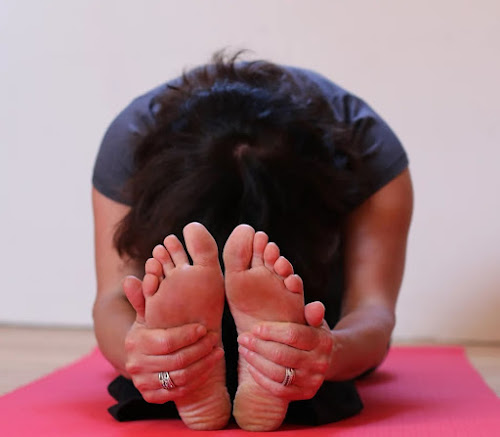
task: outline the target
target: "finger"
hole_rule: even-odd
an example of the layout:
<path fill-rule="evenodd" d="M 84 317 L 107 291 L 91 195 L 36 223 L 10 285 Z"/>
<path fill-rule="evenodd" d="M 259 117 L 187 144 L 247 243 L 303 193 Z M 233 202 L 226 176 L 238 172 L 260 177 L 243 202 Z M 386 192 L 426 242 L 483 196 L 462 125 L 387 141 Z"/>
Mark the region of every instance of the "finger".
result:
<path fill-rule="evenodd" d="M 284 377 L 285 367 L 272 362 L 266 359 L 260 355 L 240 345 L 238 348 L 239 355 L 244 358 L 247 363 L 251 365 L 256 369 L 262 374 L 268 378 L 277 382 L 283 381 Z"/>
<path fill-rule="evenodd" d="M 177 387 L 183 387 L 184 389 L 197 388 L 207 380 L 211 375 L 211 371 L 216 364 L 224 357 L 224 350 L 220 347 L 215 347 L 207 356 L 183 369 L 175 370 L 170 373 L 172 379 Z"/>
<path fill-rule="evenodd" d="M 307 353 L 284 344 L 275 342 L 262 340 L 247 334 L 243 334 L 238 337 L 238 343 L 245 348 L 260 355 L 264 358 L 278 365 L 288 367 L 298 367 L 299 364 L 306 359 Z"/>
<path fill-rule="evenodd" d="M 186 347 L 195 343 L 203 336 L 207 334 L 206 328 L 202 325 L 192 324 L 194 325 L 188 325 L 160 330 L 160 335 L 154 336 L 156 340 L 157 350 L 152 353 L 154 355 L 160 354 L 165 355 L 170 354 L 182 348 Z"/>
<path fill-rule="evenodd" d="M 219 337 L 216 333 L 210 332 L 195 343 L 179 350 L 171 354 L 164 356 L 165 360 L 163 367 L 168 369 L 175 370 L 186 368 L 192 364 L 197 362 L 206 356 L 210 354 L 219 342 Z"/>
<path fill-rule="evenodd" d="M 136 330 L 133 335 L 128 335 L 125 342 L 126 352 L 140 352 L 147 355 L 165 355 L 195 343 L 195 342 L 208 333 L 206 329 L 202 324 L 189 324 L 183 326 L 165 329 L 141 328 Z"/>
<path fill-rule="evenodd" d="M 325 349 L 318 348 L 311 351 L 306 351 L 294 348 L 284 344 L 270 341 L 261 340 L 257 338 L 252 338 L 247 342 L 245 341 L 241 342 L 240 337 L 244 337 L 243 335 L 238 338 L 239 343 L 246 348 L 260 355 L 264 358 L 274 363 L 285 367 L 305 369 L 313 373 L 318 373 L 323 374 L 327 371 L 329 364 L 330 351 Z"/>
<path fill-rule="evenodd" d="M 263 375 L 269 379 L 282 384 L 285 379 L 286 371 L 286 366 L 279 365 L 273 362 L 268 360 L 262 356 L 241 346 L 238 349 L 240 356 L 244 357 L 247 363 L 251 365 Z M 311 377 L 304 378 L 306 373 L 309 374 L 309 372 L 302 371 L 301 369 L 294 369 L 295 373 L 295 376 L 293 384 L 299 387 L 311 385 Z"/>
<path fill-rule="evenodd" d="M 175 401 L 189 395 L 196 388 L 188 387 L 179 387 L 177 386 L 168 390 L 163 388 L 160 381 L 158 373 L 148 375 L 147 383 L 143 383 L 139 381 L 133 383 L 141 394 L 146 402 L 151 403 L 162 404 L 169 401 Z"/>
<path fill-rule="evenodd" d="M 261 322 L 252 329 L 252 334 L 262 340 L 267 340 L 288 345 L 297 349 L 306 350 L 311 350 L 317 345 L 318 339 L 318 334 L 317 329 L 306 325 L 284 322 Z"/>
<path fill-rule="evenodd" d="M 152 403 L 162 403 L 184 397 L 198 388 L 211 376 L 211 371 L 224 355 L 222 348 L 215 348 L 209 355 L 195 363 L 185 369 L 173 371 L 169 371 L 170 378 L 175 385 L 174 388 L 167 390 L 163 388 L 158 376 L 159 371 L 147 374 L 142 374 L 132 379 L 134 384 L 141 393 L 146 401 Z"/>
<path fill-rule="evenodd" d="M 319 386 L 300 387 L 293 384 L 285 387 L 284 385 L 268 378 L 251 365 L 249 365 L 248 370 L 256 383 L 276 397 L 289 400 L 298 400 L 311 399 L 316 393 L 319 388 Z"/>
<path fill-rule="evenodd" d="M 128 373 L 131 375 L 161 371 L 157 369 L 164 369 L 175 370 L 184 368 L 201 359 L 206 356 L 211 352 L 218 342 L 218 336 L 214 333 L 210 333 L 205 336 L 195 343 L 170 354 L 166 355 L 159 355 L 153 356 L 138 354 L 130 354 L 125 365 Z"/>

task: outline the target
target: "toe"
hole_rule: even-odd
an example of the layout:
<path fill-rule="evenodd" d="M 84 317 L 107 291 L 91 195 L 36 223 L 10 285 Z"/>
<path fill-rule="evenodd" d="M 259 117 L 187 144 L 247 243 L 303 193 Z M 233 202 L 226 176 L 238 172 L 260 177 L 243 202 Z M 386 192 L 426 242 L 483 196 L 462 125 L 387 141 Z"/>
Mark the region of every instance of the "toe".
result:
<path fill-rule="evenodd" d="M 263 256 L 265 248 L 268 242 L 268 237 L 266 233 L 260 231 L 255 234 L 253 244 L 253 254 L 251 264 L 252 267 L 264 266 L 264 260 Z"/>
<path fill-rule="evenodd" d="M 151 296 L 155 294 L 158 289 L 159 285 L 159 278 L 155 275 L 148 273 L 147 272 L 143 279 L 142 286 L 143 291 L 146 298 Z"/>
<path fill-rule="evenodd" d="M 145 266 L 145 272 L 151 274 L 152 274 L 160 278 L 163 276 L 163 269 L 161 264 L 157 259 L 153 258 L 150 258 L 146 261 Z M 153 250 L 153 255 L 154 257 L 155 250 Z"/>
<path fill-rule="evenodd" d="M 278 247 L 275 243 L 271 242 L 266 245 L 264 252 L 264 263 L 267 268 L 272 271 L 274 271 L 274 265 L 279 257 L 280 255 L 280 251 Z"/>
<path fill-rule="evenodd" d="M 218 249 L 216 241 L 205 227 L 201 223 L 193 222 L 184 227 L 183 233 L 188 252 L 193 260 L 193 264 L 196 265 L 211 266 L 218 265 Z"/>
<path fill-rule="evenodd" d="M 229 237 L 225 245 L 223 253 L 224 266 L 226 272 L 240 271 L 248 269 L 252 260 L 254 239 L 255 231 L 251 226 L 243 224 L 235 228 Z"/>
<path fill-rule="evenodd" d="M 153 250 L 152 254 L 155 260 L 158 264 L 160 268 L 161 274 L 165 275 L 171 270 L 175 267 L 169 253 L 166 248 L 162 245 L 157 245 Z M 157 275 L 160 276 L 162 275 Z"/>
<path fill-rule="evenodd" d="M 304 314 L 308 325 L 315 327 L 320 327 L 323 321 L 325 314 L 325 307 L 320 301 L 315 301 L 308 304 L 304 307 Z"/>
<path fill-rule="evenodd" d="M 164 241 L 164 245 L 167 250 L 174 265 L 177 266 L 189 264 L 189 260 L 182 244 L 179 240 L 175 235 L 171 234 L 166 237 Z"/>
<path fill-rule="evenodd" d="M 303 293 L 303 282 L 300 276 L 295 274 L 293 274 L 289 276 L 284 280 L 285 287 L 292 292 L 297 293 Z"/>
<path fill-rule="evenodd" d="M 293 268 L 291 264 L 285 257 L 281 256 L 276 260 L 276 261 L 274 265 L 274 270 L 277 274 L 283 278 L 285 278 L 293 274 Z"/>
<path fill-rule="evenodd" d="M 127 276 L 124 280 L 122 285 L 125 294 L 130 303 L 133 307 L 140 318 L 144 318 L 145 301 L 142 287 L 142 283 L 139 279 L 134 276 Z"/>

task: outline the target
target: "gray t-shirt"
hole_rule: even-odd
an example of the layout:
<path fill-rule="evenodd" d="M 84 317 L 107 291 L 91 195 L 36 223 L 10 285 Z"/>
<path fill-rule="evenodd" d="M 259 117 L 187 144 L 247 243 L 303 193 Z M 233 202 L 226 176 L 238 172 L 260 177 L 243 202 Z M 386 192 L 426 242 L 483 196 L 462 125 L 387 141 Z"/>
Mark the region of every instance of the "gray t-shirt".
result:
<path fill-rule="evenodd" d="M 382 118 L 376 113 L 361 99 L 350 93 L 316 72 L 292 67 L 286 67 L 297 82 L 305 87 L 316 87 L 325 97 L 336 120 L 357 127 L 361 136 L 359 142 L 361 149 L 363 170 L 367 176 L 369 189 L 364 192 L 365 198 L 358 199 L 360 203 L 391 180 L 408 166 L 408 158 L 399 140 Z M 154 123 L 154 114 L 158 109 L 155 105 L 155 97 L 167 90 L 167 82 L 136 98 L 116 117 L 107 130 L 100 147 L 95 164 L 93 175 L 93 185 L 102 194 L 118 202 L 126 203 L 121 190 L 134 172 L 134 164 L 133 160 L 134 150 Z M 172 85 L 178 82 L 178 78 L 168 83 Z"/>

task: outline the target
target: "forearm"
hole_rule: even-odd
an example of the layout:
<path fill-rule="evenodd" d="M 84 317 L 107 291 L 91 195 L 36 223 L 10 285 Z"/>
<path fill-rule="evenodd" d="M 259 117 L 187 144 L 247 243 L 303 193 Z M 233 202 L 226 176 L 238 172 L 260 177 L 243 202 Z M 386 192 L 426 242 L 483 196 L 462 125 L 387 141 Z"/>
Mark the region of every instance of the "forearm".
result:
<path fill-rule="evenodd" d="M 94 328 L 97 341 L 100 349 L 103 354 L 114 367 L 124 376 L 129 377 L 125 369 L 125 338 L 135 320 L 136 316 L 135 311 L 129 303 L 125 296 L 121 291 L 112 293 L 108 293 L 104 296 L 97 298 L 93 308 Z"/>
<path fill-rule="evenodd" d="M 331 355 L 330 367 L 325 378 L 330 381 L 351 379 L 380 364 L 386 355 L 395 321 L 394 312 L 383 305 L 373 304 L 358 308 L 343 316 L 332 331 L 334 342 Z"/>

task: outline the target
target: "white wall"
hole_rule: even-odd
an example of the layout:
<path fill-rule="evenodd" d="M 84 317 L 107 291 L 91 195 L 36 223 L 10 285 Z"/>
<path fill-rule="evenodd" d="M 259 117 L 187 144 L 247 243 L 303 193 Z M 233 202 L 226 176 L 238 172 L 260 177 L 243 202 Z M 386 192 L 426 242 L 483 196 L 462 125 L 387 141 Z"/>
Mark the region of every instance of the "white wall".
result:
<path fill-rule="evenodd" d="M 352 0 L 267 0 L 241 1 L 219 0 L 138 1 L 56 0 L 4 0 L 0 4 L 0 142 L 1 146 L 0 173 L 1 212 L 0 219 L 2 296 L 0 322 L 83 325 L 91 324 L 90 313 L 94 290 L 90 181 L 93 160 L 107 124 L 130 99 L 180 72 L 182 68 L 207 61 L 214 50 L 223 47 L 252 48 L 259 57 L 316 69 L 364 98 L 387 119 L 409 151 L 416 192 L 416 207 L 409 249 L 407 272 L 399 305 L 397 337 L 432 337 L 444 340 L 500 340 L 500 201 L 498 196 L 500 152 L 500 4 L 494 0 L 426 0 L 417 2 Z"/>

